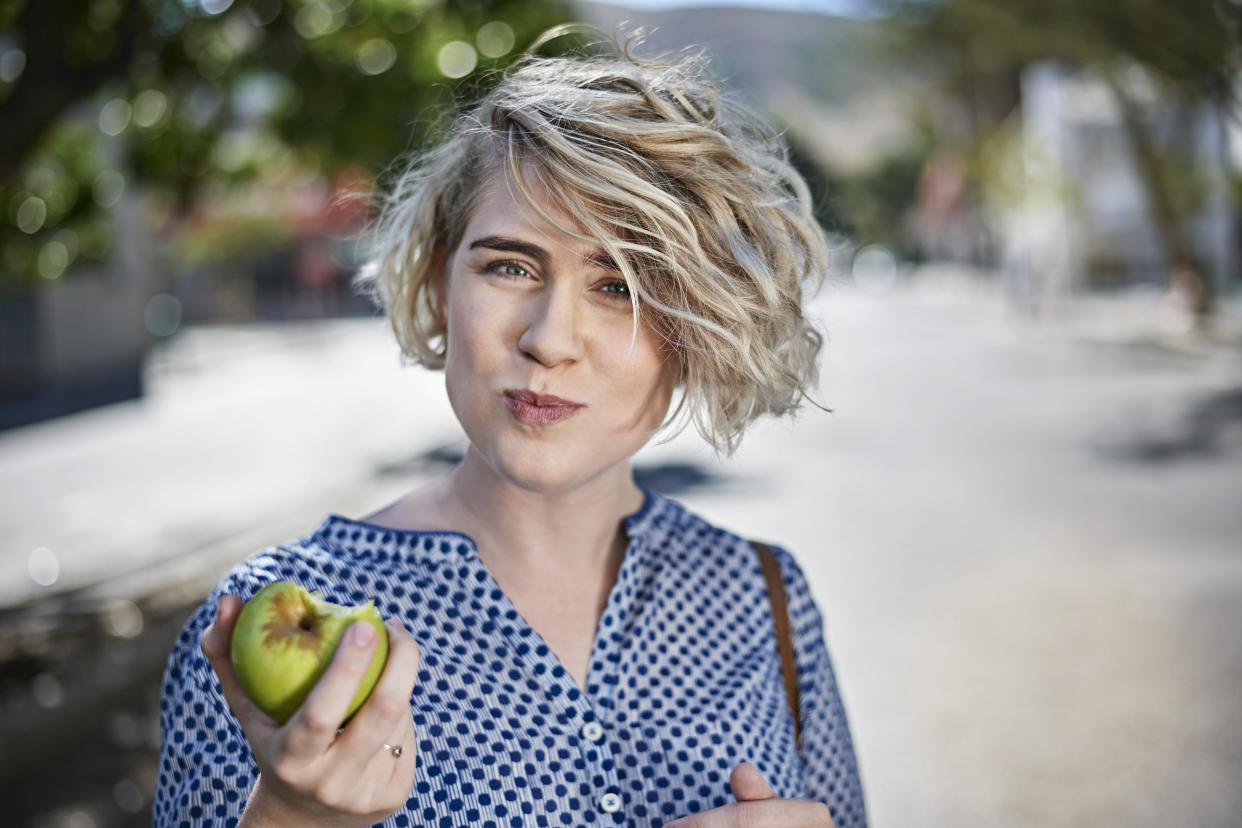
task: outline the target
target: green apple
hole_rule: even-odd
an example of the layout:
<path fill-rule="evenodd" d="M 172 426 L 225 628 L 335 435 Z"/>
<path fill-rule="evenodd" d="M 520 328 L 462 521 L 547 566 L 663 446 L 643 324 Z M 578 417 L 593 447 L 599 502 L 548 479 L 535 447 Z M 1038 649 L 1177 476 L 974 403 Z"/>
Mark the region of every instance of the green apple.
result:
<path fill-rule="evenodd" d="M 376 629 L 377 639 L 371 663 L 348 709 L 342 725 L 349 720 L 369 695 L 385 666 L 388 649 L 387 629 L 372 599 L 363 605 L 352 607 L 339 606 L 323 599 L 319 591 L 310 592 L 294 582 L 282 580 L 264 585 L 242 608 L 236 620 L 231 641 L 231 661 L 240 686 L 258 708 L 281 724 L 293 716 L 329 666 L 346 630 L 357 621 L 366 621 Z"/>

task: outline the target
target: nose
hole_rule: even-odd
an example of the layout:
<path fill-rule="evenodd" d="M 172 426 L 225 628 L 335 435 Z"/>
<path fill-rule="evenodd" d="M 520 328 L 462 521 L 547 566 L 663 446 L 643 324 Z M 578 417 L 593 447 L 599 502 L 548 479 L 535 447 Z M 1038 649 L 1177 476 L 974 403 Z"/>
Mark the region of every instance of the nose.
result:
<path fill-rule="evenodd" d="M 518 344 L 519 348 L 525 355 L 546 367 L 550 367 L 574 362 L 580 357 L 582 346 L 578 302 L 570 289 L 550 289 L 542 292 L 531 305 L 530 313 Z"/>

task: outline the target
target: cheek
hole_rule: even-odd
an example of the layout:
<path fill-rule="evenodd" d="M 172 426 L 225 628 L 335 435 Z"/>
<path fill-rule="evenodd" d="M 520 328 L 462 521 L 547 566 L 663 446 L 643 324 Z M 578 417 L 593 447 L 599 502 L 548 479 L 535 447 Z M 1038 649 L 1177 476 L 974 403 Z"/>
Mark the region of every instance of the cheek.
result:
<path fill-rule="evenodd" d="M 469 314 L 455 314 L 450 310 L 448 325 L 447 343 L 445 363 L 445 375 L 446 387 L 451 400 L 457 407 L 471 392 L 472 378 L 476 371 L 476 363 L 479 358 L 475 332 Z"/>
<path fill-rule="evenodd" d="M 512 310 L 501 303 L 480 301 L 484 298 L 463 289 L 460 294 L 453 297 L 448 309 L 448 334 L 445 366 L 446 384 L 451 399 L 457 404 L 466 404 L 489 393 L 488 382 L 497 381 L 506 372 L 505 364 L 511 357 L 509 343 L 512 337 Z"/>
<path fill-rule="evenodd" d="M 486 333 L 487 326 L 485 321 L 494 317 L 495 309 L 487 307 L 469 287 L 463 285 L 456 290 L 448 307 L 447 319 L 448 339 L 448 358 L 464 364 L 471 363 L 478 359 L 478 353 L 482 344 L 481 335 Z"/>
<path fill-rule="evenodd" d="M 650 335 L 645 339 L 641 337 L 635 345 L 633 354 L 626 358 L 630 348 L 628 331 L 626 336 L 611 344 L 609 348 L 612 358 L 606 370 L 607 374 L 616 378 L 615 386 L 621 405 L 631 409 L 639 419 L 654 417 L 658 420 L 663 418 L 672 394 L 674 382 L 669 367 L 663 363 L 664 355 Z"/>

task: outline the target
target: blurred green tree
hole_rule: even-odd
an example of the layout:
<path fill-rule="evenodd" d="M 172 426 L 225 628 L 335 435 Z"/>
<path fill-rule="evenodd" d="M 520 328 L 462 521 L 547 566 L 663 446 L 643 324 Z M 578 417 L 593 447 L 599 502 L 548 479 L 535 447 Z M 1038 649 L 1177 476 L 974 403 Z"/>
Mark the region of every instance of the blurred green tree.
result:
<path fill-rule="evenodd" d="M 368 178 L 381 174 L 395 157 L 422 144 L 436 125 L 428 116 L 460 98 L 473 96 L 537 34 L 569 16 L 563 3 L 526 0 L 0 0 L 0 250 L 0 287 L 60 277 L 76 260 L 106 258 L 112 245 L 109 213 L 127 186 L 138 184 L 159 196 L 169 218 L 182 217 L 201 195 L 264 178 Z M 269 233 L 251 225 L 226 234 L 236 244 L 261 243 Z"/>
<path fill-rule="evenodd" d="M 1140 67 L 1161 102 L 1186 112 L 1203 102 L 1236 110 L 1235 82 L 1240 68 L 1238 38 L 1242 9 L 1240 0 L 922 0 L 890 0 L 890 8 L 903 52 L 927 63 L 926 71 L 940 74 L 972 116 L 971 135 L 976 142 L 985 141 L 1017 103 L 1021 70 L 1035 61 L 1060 60 L 1092 72 L 1110 87 L 1119 105 L 1130 150 L 1167 263 L 1171 281 L 1189 296 L 1194 313 L 1201 319 L 1211 310 L 1211 293 L 1200 266 L 1193 259 L 1179 208 L 1178 159 L 1167 158 L 1144 108 L 1145 84 L 1134 84 L 1133 67 Z"/>
<path fill-rule="evenodd" d="M 832 235 L 858 246 L 881 244 L 909 257 L 916 255 L 908 247 L 903 232 L 904 213 L 916 197 L 919 176 L 930 149 L 920 143 L 914 143 L 881 157 L 865 168 L 844 173 L 835 171 L 814 157 L 803 140 L 790 131 L 785 136 L 790 152 L 790 161 L 806 180 L 812 199 L 815 218 Z"/>

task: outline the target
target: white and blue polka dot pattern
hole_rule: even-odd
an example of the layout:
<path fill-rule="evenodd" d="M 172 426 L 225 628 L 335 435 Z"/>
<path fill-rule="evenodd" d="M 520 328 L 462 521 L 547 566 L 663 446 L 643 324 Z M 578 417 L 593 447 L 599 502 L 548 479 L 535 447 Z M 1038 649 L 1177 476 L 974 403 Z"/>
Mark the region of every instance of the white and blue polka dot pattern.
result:
<path fill-rule="evenodd" d="M 162 746 L 153 810 L 155 828 L 236 825 L 259 769 L 198 643 L 223 591 L 248 599 L 271 580 L 291 579 L 339 604 L 359 604 L 373 597 L 382 615 L 401 619 L 423 652 L 412 703 L 419 754 L 414 786 L 404 807 L 380 824 L 392 827 L 653 826 L 731 803 L 730 770 L 743 760 L 755 764 L 779 797 L 808 797 L 827 803 L 837 828 L 866 826 L 865 808 L 851 737 L 823 636 L 823 621 L 798 564 L 788 552 L 776 546 L 787 592 L 800 683 L 803 750 L 796 749 L 763 575 L 749 542 L 711 525 L 672 500 L 646 489 L 644 507 L 625 521 L 630 542 L 597 630 L 585 695 L 536 631 L 528 626 L 480 561 L 473 540 L 459 533 L 391 530 L 332 514 L 306 538 L 254 554 L 234 568 L 187 622 L 167 663 L 161 704 Z"/>

